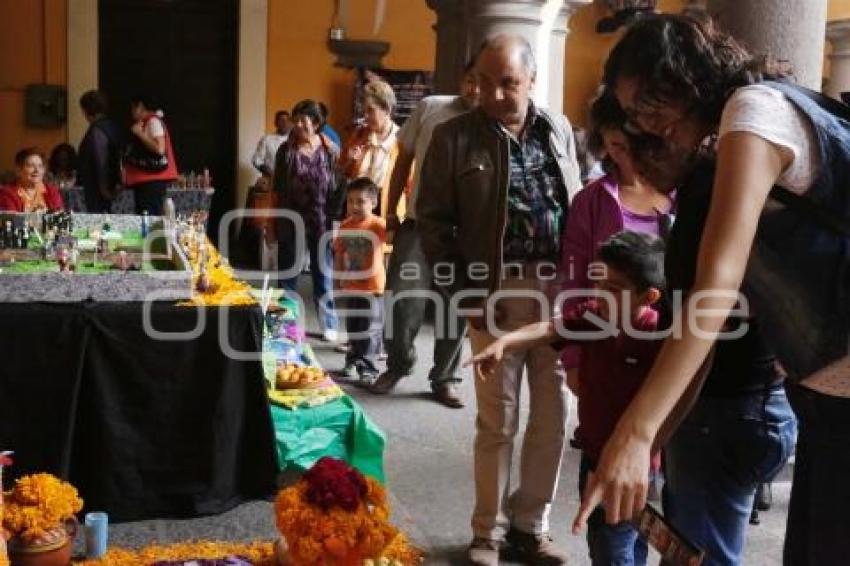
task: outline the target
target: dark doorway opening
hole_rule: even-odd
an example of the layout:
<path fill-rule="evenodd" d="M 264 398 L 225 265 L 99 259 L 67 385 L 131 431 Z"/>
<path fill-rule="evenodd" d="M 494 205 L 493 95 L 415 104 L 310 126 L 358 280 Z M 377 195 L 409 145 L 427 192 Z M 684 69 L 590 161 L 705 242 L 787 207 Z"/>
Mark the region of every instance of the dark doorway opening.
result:
<path fill-rule="evenodd" d="M 201 172 L 208 167 L 216 190 L 212 203 L 209 233 L 215 239 L 219 218 L 234 205 L 236 156 L 237 60 L 239 17 L 239 0 L 99 0 L 99 87 L 110 100 L 110 113 L 120 124 L 129 126 L 129 99 L 137 93 L 147 93 L 161 104 L 172 139 L 180 172 Z"/>

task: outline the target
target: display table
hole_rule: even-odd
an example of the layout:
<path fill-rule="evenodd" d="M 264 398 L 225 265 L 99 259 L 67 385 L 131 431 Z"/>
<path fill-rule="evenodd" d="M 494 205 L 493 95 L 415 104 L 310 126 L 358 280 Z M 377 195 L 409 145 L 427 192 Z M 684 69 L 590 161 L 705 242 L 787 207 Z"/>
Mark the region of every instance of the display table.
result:
<path fill-rule="evenodd" d="M 160 332 L 187 332 L 194 328 L 202 311 L 207 321 L 195 339 L 171 341 L 151 338 L 145 330 L 142 303 L 84 303 L 62 304 L 0 303 L 0 447 L 15 451 L 15 466 L 9 470 L 13 476 L 45 471 L 69 480 L 79 489 L 88 510 L 107 511 L 113 521 L 196 516 L 223 512 L 246 500 L 266 497 L 273 494 L 277 467 L 274 435 L 269 410 L 261 361 L 237 361 L 223 354 L 219 338 L 221 324 L 228 325 L 222 333 L 235 351 L 256 353 L 261 350 L 262 322 L 258 306 L 185 308 L 169 303 L 155 303 L 150 310 L 151 325 Z"/>
<path fill-rule="evenodd" d="M 314 465 L 324 455 L 344 460 L 364 474 L 371 476 L 384 484 L 383 454 L 385 439 L 383 433 L 365 414 L 361 407 L 350 397 L 346 395 L 339 399 L 320 406 L 292 410 L 276 406 L 271 407 L 276 436 L 278 459 L 281 470 L 305 471 Z"/>
<path fill-rule="evenodd" d="M 299 305 L 288 299 L 283 299 L 278 303 L 282 310 L 266 313 L 266 332 L 263 343 L 263 364 L 271 402 L 271 413 L 274 424 L 278 461 L 281 471 L 303 472 L 312 467 L 322 456 L 331 456 L 345 461 L 365 474 L 384 483 L 383 455 L 385 440 L 384 434 L 368 417 L 359 405 L 335 384 L 298 391 L 292 396 L 275 388 L 277 365 L 290 363 L 316 367 L 320 364 L 311 347 L 304 340 L 305 333 L 298 313 Z"/>
<path fill-rule="evenodd" d="M 213 188 L 199 189 L 186 189 L 172 188 L 167 190 L 167 196 L 174 200 L 176 214 L 190 214 L 196 211 L 209 211 L 211 202 L 215 191 Z M 74 187 L 72 188 L 60 189 L 66 209 L 76 212 L 87 212 L 83 187 Z M 125 188 L 119 192 L 112 204 L 110 213 L 115 214 L 135 214 L 134 190 Z"/>

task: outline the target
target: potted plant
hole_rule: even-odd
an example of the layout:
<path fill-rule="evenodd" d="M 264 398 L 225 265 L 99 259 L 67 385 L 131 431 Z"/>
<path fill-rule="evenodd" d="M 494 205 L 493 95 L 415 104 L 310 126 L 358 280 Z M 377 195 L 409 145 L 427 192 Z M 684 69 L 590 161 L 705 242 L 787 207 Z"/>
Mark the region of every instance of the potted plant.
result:
<path fill-rule="evenodd" d="M 75 514 L 81 510 L 83 503 L 74 487 L 49 474 L 36 474 L 19 478 L 12 490 L 4 495 L 3 529 L 8 540 L 8 552 L 12 566 L 66 566 L 70 563 L 71 547 L 76 531 Z"/>

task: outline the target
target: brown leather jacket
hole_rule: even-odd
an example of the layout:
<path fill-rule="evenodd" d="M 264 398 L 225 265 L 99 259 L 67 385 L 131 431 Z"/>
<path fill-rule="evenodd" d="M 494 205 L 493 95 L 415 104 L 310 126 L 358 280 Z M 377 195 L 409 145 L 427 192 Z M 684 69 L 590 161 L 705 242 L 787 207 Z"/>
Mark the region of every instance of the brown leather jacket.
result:
<path fill-rule="evenodd" d="M 435 282 L 442 291 L 452 294 L 464 290 L 477 290 L 489 294 L 499 289 L 502 269 L 503 241 L 507 218 L 507 197 L 510 170 L 509 159 L 510 146 L 507 136 L 493 128 L 491 120 L 480 108 L 440 124 L 435 130 L 422 167 L 416 213 L 422 248 L 435 273 Z M 570 198 L 581 188 L 580 175 L 573 133 L 567 118 L 536 107 L 536 110 L 551 126 L 550 149 L 558 163 L 562 179 Z M 465 306 L 478 302 L 471 298 L 460 302 Z"/>

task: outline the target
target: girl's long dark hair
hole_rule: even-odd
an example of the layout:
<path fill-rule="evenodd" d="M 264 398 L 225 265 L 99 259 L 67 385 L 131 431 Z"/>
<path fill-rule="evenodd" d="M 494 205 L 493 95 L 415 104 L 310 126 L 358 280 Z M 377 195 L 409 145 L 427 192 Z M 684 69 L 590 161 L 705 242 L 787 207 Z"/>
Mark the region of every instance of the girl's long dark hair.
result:
<path fill-rule="evenodd" d="M 604 171 L 609 174 L 617 172 L 617 166 L 606 152 L 603 132 L 607 130 L 616 130 L 625 132 L 624 127 L 627 117 L 619 105 L 611 89 L 602 87 L 591 103 L 588 122 L 587 149 L 596 159 L 600 160 Z"/>
<path fill-rule="evenodd" d="M 643 18 L 632 25 L 611 52 L 604 69 L 603 83 L 613 90 L 621 77 L 638 79 L 641 96 L 646 100 L 662 104 L 673 101 L 681 103 L 704 123 L 714 125 L 719 123 L 723 107 L 736 88 L 766 79 L 778 79 L 790 74 L 790 69 L 764 58 L 754 57 L 740 44 L 729 35 L 721 31 L 710 20 L 700 21 L 687 16 L 674 14 L 659 14 Z"/>

